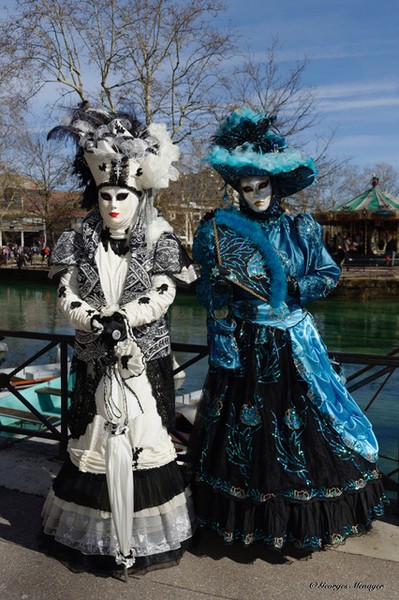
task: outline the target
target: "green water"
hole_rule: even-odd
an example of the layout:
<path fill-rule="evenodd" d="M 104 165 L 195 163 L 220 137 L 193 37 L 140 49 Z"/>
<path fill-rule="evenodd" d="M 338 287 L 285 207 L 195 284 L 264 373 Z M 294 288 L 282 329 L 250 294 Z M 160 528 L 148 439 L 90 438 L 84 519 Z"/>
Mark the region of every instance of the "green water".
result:
<path fill-rule="evenodd" d="M 363 302 L 354 300 L 326 299 L 309 306 L 320 332 L 330 351 L 335 351 L 378 354 L 385 354 L 399 347 L 399 318 L 398 303 L 393 300 L 376 300 Z M 58 308 L 56 288 L 51 285 L 0 284 L 0 329 L 55 333 L 74 333 Z M 399 385 L 399 377 L 396 373 L 386 384 L 378 399 L 367 413 L 380 443 L 382 454 L 397 456 Z M 176 342 L 202 344 L 206 343 L 205 312 L 193 296 L 179 294 L 170 311 L 170 324 L 172 340 Z M 45 342 L 7 338 L 9 352 L 0 355 L 0 366 L 7 367 L 20 363 L 44 346 Z M 207 358 L 188 369 L 183 391 L 201 389 L 207 366 Z M 382 383 L 382 379 L 356 392 L 354 396 L 359 405 L 364 408 Z M 55 361 L 55 351 L 38 360 L 42 363 Z M 190 354 L 175 354 L 179 364 L 191 358 Z M 387 472 L 394 469 L 394 464 L 381 460 L 381 466 Z M 346 376 L 356 368 L 345 366 Z"/>
<path fill-rule="evenodd" d="M 339 351 L 384 354 L 399 346 L 399 319 L 398 302 L 394 300 L 385 300 L 361 301 L 342 299 L 325 299 L 310 306 L 309 308 L 330 351 Z M 19 284 L 0 284 L 0 329 L 55 333 L 74 333 L 58 308 L 56 288 L 51 285 Z M 189 295 L 178 295 L 170 311 L 170 327 L 173 341 L 188 343 L 206 343 L 205 312 L 194 297 Z M 16 354 L 11 350 L 5 359 L 8 363 L 11 357 L 14 361 Z M 22 351 L 28 350 L 24 341 Z"/>
<path fill-rule="evenodd" d="M 391 299 L 385 300 L 360 301 L 343 299 L 331 299 L 327 298 L 312 305 L 309 308 L 315 318 L 319 329 L 329 349 L 335 351 L 377 354 L 385 354 L 399 347 L 399 302 Z"/>

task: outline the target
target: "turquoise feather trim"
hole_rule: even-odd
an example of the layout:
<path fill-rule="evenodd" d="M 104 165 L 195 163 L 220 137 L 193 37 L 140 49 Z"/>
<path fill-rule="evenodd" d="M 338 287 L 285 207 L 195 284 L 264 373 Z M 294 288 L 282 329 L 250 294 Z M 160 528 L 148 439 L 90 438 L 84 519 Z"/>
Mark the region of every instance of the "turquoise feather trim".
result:
<path fill-rule="evenodd" d="M 287 294 L 287 282 L 285 273 L 282 265 L 273 247 L 267 238 L 260 224 L 247 218 L 232 207 L 228 209 L 217 209 L 214 214 L 217 225 L 225 225 L 237 233 L 237 234 L 250 240 L 261 254 L 265 265 L 269 273 L 271 282 L 270 289 L 270 304 L 275 308 L 285 301 Z"/>
<path fill-rule="evenodd" d="M 234 111 L 221 122 L 214 137 L 215 141 L 205 159 L 216 171 L 220 168 L 239 169 L 249 167 L 264 171 L 271 175 L 276 175 L 290 172 L 299 168 L 308 168 L 316 175 L 317 171 L 313 158 L 304 158 L 298 150 L 287 146 L 284 137 L 272 133 L 271 126 L 274 121 L 274 117 L 267 119 L 265 111 L 256 112 L 248 107 L 243 107 Z M 270 146 L 269 150 L 262 149 L 262 143 L 266 143 Z M 259 129 L 265 119 L 267 127 Z"/>
<path fill-rule="evenodd" d="M 249 148 L 245 148 L 239 147 L 231 151 L 219 146 L 213 146 L 206 158 L 210 165 L 217 170 L 218 167 L 237 169 L 245 167 L 256 168 L 271 175 L 277 175 L 283 173 L 289 173 L 294 170 L 301 167 L 307 167 L 316 175 L 317 171 L 313 158 L 304 159 L 298 150 L 292 148 L 288 148 L 283 152 L 278 152 L 260 153 Z"/>

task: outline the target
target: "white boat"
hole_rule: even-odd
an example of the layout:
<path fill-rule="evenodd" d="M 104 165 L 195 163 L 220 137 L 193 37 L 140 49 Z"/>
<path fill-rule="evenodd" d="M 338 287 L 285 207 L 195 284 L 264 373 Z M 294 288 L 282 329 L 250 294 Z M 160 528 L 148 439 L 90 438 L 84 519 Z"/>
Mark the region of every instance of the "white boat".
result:
<path fill-rule="evenodd" d="M 176 392 L 175 412 L 182 415 L 193 425 L 194 423 L 196 413 L 198 404 L 201 396 L 202 390 L 195 390 L 195 391 L 182 394 Z"/>
<path fill-rule="evenodd" d="M 16 375 L 12 379 L 12 383 L 16 388 L 21 389 L 40 383 L 49 381 L 61 375 L 60 363 L 49 363 L 51 364 L 37 365 L 30 365 L 18 371 Z M 0 373 L 9 374 L 15 371 L 15 367 L 4 368 L 0 366 Z M 10 392 L 7 390 L 0 390 L 0 399 Z"/>
<path fill-rule="evenodd" d="M 30 404 L 55 424 L 59 424 L 61 412 L 60 391 L 61 383 L 60 362 L 42 365 L 30 365 L 19 371 L 12 383 Z M 0 434 L 5 435 L 1 430 L 1 425 L 10 425 L 20 427 L 22 436 L 24 427 L 35 427 L 42 428 L 41 422 L 33 415 L 15 395 L 6 388 L 0 391 Z M 201 391 L 187 392 L 179 391 L 185 379 L 185 374 L 182 370 L 175 377 L 176 401 L 176 414 L 181 415 L 191 424 L 193 424 Z M 0 368 L 1 373 L 11 374 L 16 368 Z M 73 375 L 69 379 L 69 390 L 73 387 Z M 175 369 L 179 366 L 175 358 L 172 365 Z"/>
<path fill-rule="evenodd" d="M 13 394 L 7 390 L 3 390 L 0 394 L 0 432 L 2 436 L 6 436 L 17 437 L 26 436 L 25 429 L 41 431 L 46 429 L 43 423 Z M 25 400 L 51 423 L 55 426 L 59 426 L 61 422 L 61 404 L 60 400 L 61 390 L 61 377 L 52 377 L 51 379 L 47 378 L 38 383 L 20 388 L 16 387 Z M 9 433 L 2 430 L 2 426 L 10 426 L 19 428 L 22 433 Z"/>
<path fill-rule="evenodd" d="M 2 341 L 1 340 L 5 338 L 0 338 L 0 348 L 0 352 L 7 352 L 8 350 L 8 346 L 6 342 Z"/>

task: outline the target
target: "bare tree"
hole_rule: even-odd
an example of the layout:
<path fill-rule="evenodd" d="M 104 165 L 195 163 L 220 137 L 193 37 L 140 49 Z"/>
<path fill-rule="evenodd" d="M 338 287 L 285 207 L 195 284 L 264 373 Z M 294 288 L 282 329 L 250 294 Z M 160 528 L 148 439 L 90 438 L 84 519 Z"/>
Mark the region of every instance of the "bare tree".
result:
<path fill-rule="evenodd" d="M 220 16 L 224 14 L 225 6 L 217 0 L 54 0 L 16 0 L 16 9 L 0 24 L 7 34 L 0 42 L 0 99 L 4 107 L 0 120 L 0 130 L 9 133 L 20 120 L 12 113 L 14 96 L 27 101 L 43 87 L 56 86 L 62 104 L 76 105 L 78 101 L 92 101 L 110 109 L 121 108 L 135 111 L 147 124 L 154 119 L 165 121 L 175 142 L 182 143 L 184 161 L 183 172 L 199 174 L 196 189 L 185 179 L 174 189 L 190 212 L 192 196 L 205 199 L 198 184 L 204 174 L 198 159 L 205 154 L 210 132 L 214 131 L 218 119 L 234 107 L 244 105 L 265 109 L 268 114 L 277 114 L 279 132 L 288 138 L 297 138 L 293 146 L 302 143 L 305 131 L 316 131 L 321 119 L 316 92 L 303 84 L 303 76 L 308 63 L 306 58 L 299 60 L 287 71 L 280 61 L 281 48 L 275 39 L 262 56 L 254 58 L 249 52 L 240 58 L 232 41 L 237 37 L 220 27 Z M 341 200 L 344 189 L 355 190 L 355 182 L 348 187 L 349 175 L 345 178 L 347 160 L 334 158 L 331 154 L 335 131 L 326 138 L 315 140 L 313 153 L 319 172 L 317 184 L 290 199 L 287 203 L 291 211 L 318 210 L 334 206 Z M 380 182 L 397 192 L 398 184 L 386 169 L 381 169 Z M 234 50 L 236 59 L 232 68 L 228 60 Z M 0 145 L 1 159 L 5 161 L 4 150 Z M 359 171 L 359 180 L 365 176 Z"/>
<path fill-rule="evenodd" d="M 19 199 L 22 187 L 22 183 L 21 178 L 14 172 L 10 172 L 8 165 L 1 164 L 0 167 L 0 230 L 3 230 L 6 222 L 9 224 L 22 207 L 18 199 Z"/>
<path fill-rule="evenodd" d="M 86 101 L 88 98 L 82 65 L 87 66 L 90 58 L 87 48 L 91 26 L 85 19 L 85 11 L 91 3 L 71 1 L 65 2 L 58 0 L 17 0 L 17 9 L 3 25 L 9 29 L 8 46 L 14 50 L 19 64 L 24 65 L 25 73 L 29 72 L 31 81 L 35 82 L 36 92 L 49 83 L 56 83 L 64 94 L 74 92 L 77 96 L 77 100 Z"/>
<path fill-rule="evenodd" d="M 126 80 L 133 73 L 129 82 L 132 100 L 140 106 L 148 124 L 156 114 L 166 119 L 169 124 L 173 137 L 178 143 L 189 136 L 193 136 L 209 125 L 209 113 L 221 102 L 222 88 L 222 75 L 219 68 L 232 48 L 231 36 L 227 33 L 221 33 L 210 25 L 211 18 L 216 19 L 224 7 L 221 2 L 204 0 L 187 0 L 183 3 L 170 0 L 133 0 L 135 9 L 133 13 L 124 12 L 125 32 L 133 31 L 134 35 L 126 36 L 126 58 L 123 65 L 123 71 Z"/>
<path fill-rule="evenodd" d="M 6 48 L 36 83 L 36 90 L 50 83 L 58 85 L 62 94 L 73 93 L 72 98 L 80 101 L 95 100 L 107 108 L 135 106 L 148 125 L 155 115 L 165 119 L 175 141 L 181 141 L 203 128 L 208 122 L 209 110 L 221 99 L 221 77 L 217 70 L 231 47 L 229 34 L 220 34 L 212 22 L 225 8 L 218 0 L 72 0 L 17 0 L 17 11 L 1 25 L 9 32 Z"/>
<path fill-rule="evenodd" d="M 294 213 L 301 212 L 314 212 L 328 210 L 335 207 L 339 203 L 342 191 L 342 172 L 346 169 L 348 160 L 346 157 L 340 157 L 332 156 L 331 149 L 334 142 L 335 131 L 331 130 L 326 136 L 315 136 L 313 142 L 313 156 L 318 172 L 314 184 L 286 200 L 287 207 Z"/>
<path fill-rule="evenodd" d="M 300 60 L 287 72 L 283 71 L 279 57 L 280 48 L 276 40 L 260 59 L 256 60 L 248 54 L 240 59 L 240 65 L 230 69 L 228 61 L 233 52 L 238 56 L 234 41 L 237 36 L 220 27 L 220 17 L 226 9 L 221 0 L 68 0 L 17 0 L 17 10 L 1 25 L 8 32 L 6 45 L 14 62 L 29 71 L 29 76 L 37 91 L 42 86 L 57 85 L 63 97 L 70 94 L 69 102 L 95 100 L 107 108 L 135 108 L 147 124 L 155 118 L 164 120 L 176 142 L 204 139 L 222 113 L 226 114 L 228 107 L 246 104 L 278 115 L 278 125 L 285 136 L 297 135 L 318 123 L 315 91 L 303 85 L 303 74 L 307 64 L 307 59 Z"/>
<path fill-rule="evenodd" d="M 31 189 L 25 192 L 26 199 L 24 206 L 24 215 L 39 219 L 44 223 L 48 242 L 54 244 L 55 240 L 65 228 L 72 225 L 75 219 L 74 215 L 79 207 L 80 195 L 68 189 L 69 173 L 69 166 L 63 157 L 59 155 L 59 149 L 52 146 L 41 135 L 26 134 L 19 145 L 19 162 L 17 166 L 19 172 L 25 180 L 31 182 Z M 58 191 L 60 187 L 65 188 L 63 192 Z"/>
<path fill-rule="evenodd" d="M 374 175 L 378 177 L 379 181 L 378 185 L 379 185 L 381 189 L 397 197 L 399 196 L 399 171 L 393 167 L 393 165 L 386 163 L 376 163 L 374 166 L 363 168 L 359 176 L 360 183 L 363 187 L 362 192 L 370 186 L 371 179 Z"/>
<path fill-rule="evenodd" d="M 276 116 L 276 128 L 280 134 L 287 138 L 288 143 L 297 146 L 304 145 L 303 132 L 315 131 L 312 146 L 312 153 L 319 171 L 317 183 L 285 201 L 286 208 L 293 212 L 319 210 L 331 201 L 330 183 L 344 161 L 331 156 L 330 152 L 334 142 L 336 131 L 332 130 L 323 137 L 317 134 L 317 127 L 323 119 L 318 110 L 318 99 L 315 89 L 303 85 L 303 76 L 308 64 L 306 57 L 298 61 L 288 70 L 284 69 L 279 59 L 281 50 L 278 40 L 273 40 L 270 46 L 263 55 L 254 58 L 248 51 L 243 57 L 240 65 L 234 68 L 228 89 L 231 106 L 247 105 L 256 110 L 263 109 L 267 114 Z M 293 143 L 289 139 L 296 138 Z"/>
<path fill-rule="evenodd" d="M 286 137 L 296 135 L 318 124 L 320 117 L 317 112 L 317 96 L 315 90 L 303 85 L 303 75 L 308 63 L 307 59 L 298 60 L 292 68 L 285 72 L 282 68 L 279 59 L 281 48 L 278 40 L 273 40 L 271 45 L 262 56 L 255 58 L 248 51 L 242 58 L 241 64 L 234 69 L 229 83 L 230 101 L 233 105 L 246 105 L 256 109 L 262 108 L 270 115 L 276 115 L 278 119 L 277 125 Z"/>
<path fill-rule="evenodd" d="M 27 102 L 32 93 L 30 80 L 21 76 L 22 64 L 19 60 L 18 53 L 18 46 L 4 34 L 0 39 L 0 103 L 1 107 L 0 116 L 0 154 L 3 164 L 13 143 L 15 133 L 20 127 L 23 120 L 23 114 L 27 107 Z"/>

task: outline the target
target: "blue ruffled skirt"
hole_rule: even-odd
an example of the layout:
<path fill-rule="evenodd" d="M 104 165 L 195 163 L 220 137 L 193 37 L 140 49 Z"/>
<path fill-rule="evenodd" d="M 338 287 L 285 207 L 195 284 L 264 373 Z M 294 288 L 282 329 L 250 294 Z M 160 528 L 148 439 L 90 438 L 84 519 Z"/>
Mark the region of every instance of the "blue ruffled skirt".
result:
<path fill-rule="evenodd" d="M 195 506 L 200 525 L 214 529 L 227 541 L 242 541 L 245 545 L 259 540 L 279 550 L 288 542 L 302 548 L 319 549 L 327 545 L 344 541 L 348 536 L 367 531 L 374 519 L 382 515 L 386 499 L 376 461 L 378 447 L 370 424 L 345 388 L 329 361 L 327 351 L 310 315 L 299 310 L 296 315 L 291 314 L 285 325 L 270 320 L 265 324 L 261 314 L 257 323 L 252 313 L 250 321 L 237 318 L 236 336 L 240 351 L 241 366 L 236 371 L 210 367 L 190 441 L 188 458 L 195 471 L 194 492 Z"/>

